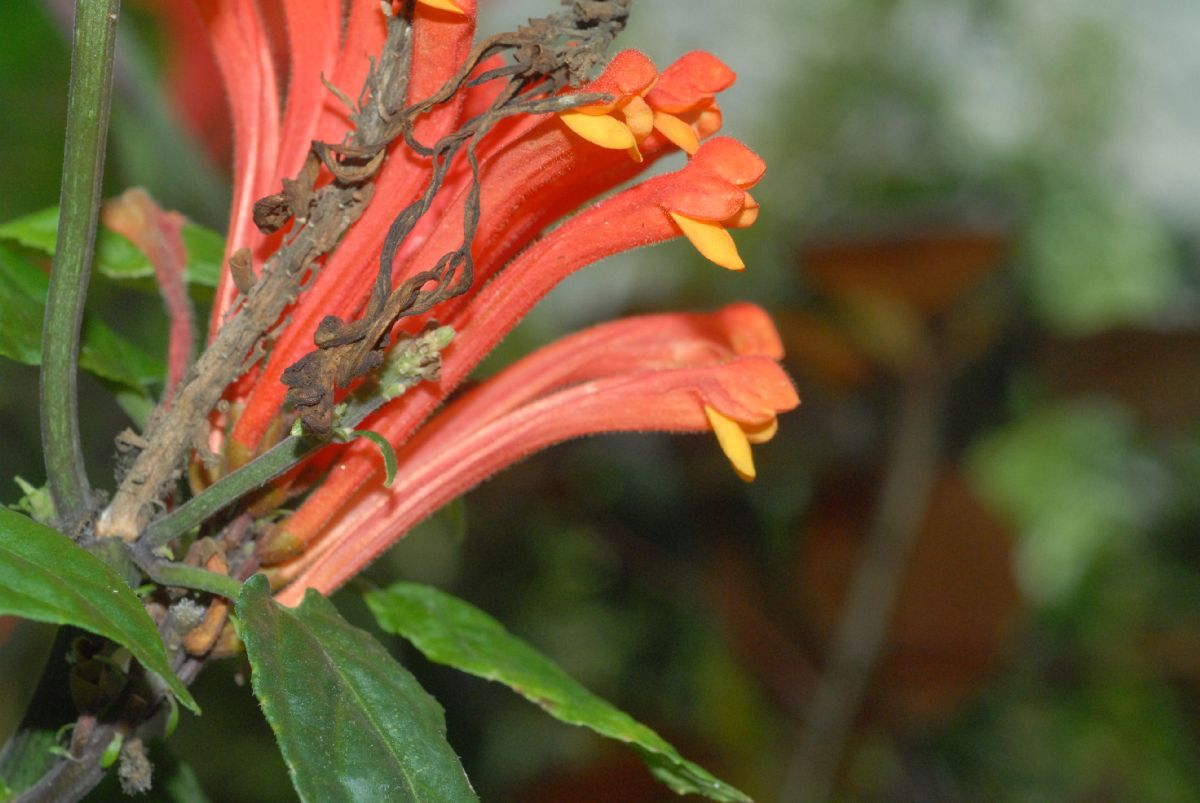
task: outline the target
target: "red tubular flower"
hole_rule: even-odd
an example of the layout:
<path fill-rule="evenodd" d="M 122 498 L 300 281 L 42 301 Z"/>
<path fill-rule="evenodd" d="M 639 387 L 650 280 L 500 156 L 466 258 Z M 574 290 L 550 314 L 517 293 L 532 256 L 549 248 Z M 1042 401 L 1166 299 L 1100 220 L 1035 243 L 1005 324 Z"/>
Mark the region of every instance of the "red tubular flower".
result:
<path fill-rule="evenodd" d="M 377 453 L 360 442 L 327 447 L 299 471 L 309 476 L 322 466 L 335 467 L 298 510 L 275 528 L 259 549 L 289 603 L 298 602 L 305 586 L 329 592 L 441 505 L 496 471 L 547 445 L 588 433 L 632 430 L 713 431 L 740 477 L 755 475 L 748 445 L 771 437 L 777 413 L 796 407 L 796 393 L 777 363 L 782 351 L 771 322 L 758 308 L 738 304 L 713 315 L 655 315 L 601 326 L 548 346 L 430 417 L 450 393 L 540 298 L 571 272 L 618 252 L 685 235 L 709 260 L 732 270 L 744 268 L 728 230 L 752 224 L 758 207 L 747 191 L 764 173 L 762 161 L 734 139 L 709 139 L 722 122 L 714 97 L 732 83 L 735 75 L 711 54 L 691 53 L 660 73 L 644 55 L 626 50 L 581 92 L 607 95 L 609 100 L 558 113 L 507 119 L 479 143 L 479 218 L 471 248 L 476 273 L 471 289 L 401 327 L 414 334 L 433 316 L 458 334 L 442 354 L 441 380 L 422 383 L 363 423 L 399 447 L 400 487 L 381 489 Z M 234 130 L 235 195 L 227 251 L 249 248 L 259 264 L 279 241 L 254 230 L 249 209 L 301 168 L 310 140 L 336 140 L 348 124 L 346 111 L 319 80 L 323 76 L 346 93 L 355 93 L 386 34 L 379 4 L 353 3 L 345 21 L 340 0 L 276 0 L 286 24 L 288 84 L 282 91 L 266 43 L 271 39 L 257 0 L 204 0 L 199 4 L 227 90 Z M 282 371 L 313 348 L 313 335 L 324 316 L 357 317 L 365 306 L 386 232 L 395 214 L 422 194 L 431 176 L 430 164 L 400 144 L 377 176 L 374 199 L 291 310 L 265 364 L 226 393 L 238 414 L 227 435 L 214 428 L 214 445 L 223 440 L 226 466 L 235 467 L 269 446 L 290 418 L 283 407 Z M 419 0 L 415 8 L 409 102 L 428 98 L 462 67 L 474 33 L 475 0 Z M 472 184 L 469 170 L 451 170 L 431 208 L 395 255 L 394 282 L 416 275 L 459 246 Z M 416 139 L 432 143 L 484 107 L 497 90 L 487 83 L 461 92 L 417 121 Z M 587 202 L 631 179 L 657 159 L 681 149 L 691 156 L 681 169 L 634 185 L 589 208 Z M 237 304 L 237 289 L 224 276 L 213 312 L 212 332 Z"/>
<path fill-rule="evenodd" d="M 657 177 L 635 186 L 571 218 L 511 262 L 499 280 L 487 285 L 473 300 L 452 309 L 448 321 L 460 334 L 443 355 L 442 380 L 436 385 L 425 383 L 408 394 L 404 404 L 364 424 L 395 443 L 403 442 L 443 399 L 548 291 L 573 271 L 616 253 L 678 237 L 681 232 L 671 217 L 681 212 L 718 221 L 741 215 L 747 194 L 738 184 L 753 183 L 764 169 L 760 160 L 734 140 L 718 138 L 707 143 L 679 172 Z M 345 496 L 376 475 L 377 460 L 367 445 L 351 445 L 320 491 L 308 500 L 294 516 L 291 531 L 306 541 L 324 525 L 329 513 L 329 502 Z"/>
<path fill-rule="evenodd" d="M 362 487 L 351 498 L 338 498 L 336 515 L 323 527 L 316 544 L 301 544 L 287 521 L 277 530 L 304 554 L 274 571 L 276 582 L 289 584 L 278 597 L 287 604 L 299 604 L 303 587 L 334 588 L 345 581 L 422 519 L 488 476 L 542 448 L 578 436 L 603 432 L 655 430 L 686 432 L 714 430 L 737 472 L 746 479 L 754 478 L 748 445 L 773 435 L 776 415 L 800 403 L 792 385 L 775 360 L 783 351 L 766 313 L 749 305 L 737 305 L 712 316 L 672 314 L 629 319 L 602 325 L 566 338 L 526 358 L 447 407 L 398 453 L 400 481 L 388 491 L 376 484 Z"/>

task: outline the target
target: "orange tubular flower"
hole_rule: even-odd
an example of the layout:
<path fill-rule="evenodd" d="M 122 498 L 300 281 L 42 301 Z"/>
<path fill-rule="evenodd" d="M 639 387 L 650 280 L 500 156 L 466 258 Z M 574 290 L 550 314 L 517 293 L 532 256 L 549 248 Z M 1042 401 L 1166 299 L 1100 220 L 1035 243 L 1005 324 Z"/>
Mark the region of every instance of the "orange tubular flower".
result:
<path fill-rule="evenodd" d="M 744 268 L 729 230 L 752 224 L 758 207 L 747 191 L 764 173 L 762 160 L 734 139 L 711 138 L 722 122 L 714 97 L 733 82 L 734 74 L 711 54 L 691 53 L 660 73 L 643 54 L 626 50 L 580 92 L 606 95 L 608 100 L 567 111 L 506 119 L 479 143 L 478 223 L 473 241 L 474 281 L 469 291 L 401 324 L 404 332 L 417 333 L 433 317 L 457 332 L 443 352 L 440 379 L 419 384 L 362 423 L 398 447 L 399 487 L 382 488 L 378 454 L 362 442 L 328 446 L 276 488 L 334 467 L 296 512 L 274 526 L 259 548 L 285 603 L 296 604 L 307 586 L 329 593 L 436 509 L 491 474 L 547 445 L 588 433 L 634 430 L 712 431 L 741 478 L 754 478 L 750 446 L 772 437 L 776 415 L 799 404 L 794 389 L 779 366 L 781 343 L 765 312 L 740 304 L 710 315 L 671 314 L 616 321 L 567 338 L 525 359 L 433 415 L 453 390 L 539 299 L 570 273 L 615 253 L 685 235 L 706 258 L 728 269 Z M 286 34 L 288 81 L 283 92 L 268 47 L 271 35 L 258 0 L 203 0 L 199 5 L 227 91 L 234 132 L 234 192 L 228 254 L 247 248 L 258 266 L 283 235 L 262 235 L 253 227 L 250 208 L 300 169 L 312 140 L 337 140 L 348 125 L 347 112 L 320 77 L 347 93 L 356 92 L 386 35 L 380 4 L 334 0 L 270 0 L 263 8 L 280 8 Z M 366 305 L 386 232 L 397 212 L 418 198 L 429 182 L 431 165 L 399 143 L 377 176 L 374 199 L 291 309 L 266 361 L 226 392 L 237 419 L 213 427 L 212 445 L 223 449 L 226 468 L 236 467 L 270 446 L 290 421 L 281 374 L 313 347 L 313 336 L 323 317 L 356 318 Z M 420 0 L 415 4 L 409 102 L 428 98 L 459 70 L 471 48 L 477 0 Z M 463 241 L 463 212 L 473 200 L 470 172 L 451 169 L 429 211 L 394 255 L 394 282 L 419 274 Z M 498 90 L 486 83 L 463 90 L 419 119 L 415 132 L 419 141 L 432 143 L 484 108 Z M 682 149 L 689 157 L 679 170 L 634 185 L 589 208 L 588 202 L 631 179 L 654 161 Z M 218 289 L 210 332 L 217 331 L 239 294 L 227 275 Z"/>

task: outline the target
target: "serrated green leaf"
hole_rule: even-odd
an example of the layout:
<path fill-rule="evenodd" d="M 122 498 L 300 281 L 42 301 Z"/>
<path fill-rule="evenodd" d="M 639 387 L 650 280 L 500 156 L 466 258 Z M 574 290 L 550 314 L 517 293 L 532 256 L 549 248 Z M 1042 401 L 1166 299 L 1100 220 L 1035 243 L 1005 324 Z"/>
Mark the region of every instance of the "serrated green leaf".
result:
<path fill-rule="evenodd" d="M 747 796 L 683 757 L 656 733 L 586 689 L 545 656 L 511 634 L 491 616 L 461 600 L 428 586 L 400 581 L 387 589 L 368 593 L 365 598 L 379 625 L 386 631 L 408 639 L 431 660 L 506 685 L 563 722 L 592 729 L 599 734 L 630 744 L 647 764 L 654 776 L 679 794 L 700 794 L 717 801 L 749 801 Z"/>
<path fill-rule="evenodd" d="M 199 714 L 199 708 L 187 689 L 171 670 L 165 650 L 155 625 L 133 592 L 109 567 L 61 533 L 0 506 L 0 614 L 10 614 L 44 622 L 75 626 L 107 638 L 125 647 L 149 670 L 160 676 L 183 704 Z"/>
<path fill-rule="evenodd" d="M 325 802 L 375 800 L 402 801 L 475 801 L 476 797 L 454 751 L 446 741 L 443 710 L 372 636 L 346 623 L 328 600 L 311 590 L 297 609 L 285 609 L 271 598 L 266 578 L 260 575 L 245 583 L 237 604 L 240 632 L 253 670 L 252 687 L 273 730 L 295 786 L 302 800 Z"/>
<path fill-rule="evenodd" d="M 123 280 L 153 277 L 154 268 L 141 252 L 126 238 L 101 226 L 97 231 L 95 254 L 93 268 L 111 279 Z M 208 229 L 189 222 L 182 229 L 182 237 L 187 250 L 186 279 L 188 283 L 211 287 L 216 287 L 223 261 L 224 243 L 222 236 Z M 49 255 L 53 254 L 57 239 L 58 207 L 50 207 L 0 225 L 0 239 L 12 240 L 24 246 Z"/>
<path fill-rule="evenodd" d="M 49 277 L 10 247 L 0 244 L 0 355 L 28 365 L 40 365 L 42 317 Z M 165 372 L 163 363 L 113 331 L 98 320 L 89 317 L 84 320 L 80 353 L 80 366 L 91 373 L 143 394 L 149 384 L 159 381 Z"/>

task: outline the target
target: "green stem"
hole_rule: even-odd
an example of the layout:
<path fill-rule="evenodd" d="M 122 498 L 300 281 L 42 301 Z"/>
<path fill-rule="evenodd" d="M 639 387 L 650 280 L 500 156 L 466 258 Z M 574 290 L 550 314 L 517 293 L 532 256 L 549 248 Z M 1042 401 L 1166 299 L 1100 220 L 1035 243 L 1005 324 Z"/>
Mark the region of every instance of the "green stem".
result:
<path fill-rule="evenodd" d="M 147 561 L 140 565 L 150 578 L 160 585 L 204 591 L 233 600 L 237 600 L 242 584 L 233 578 L 197 567 L 174 563 Z"/>
<path fill-rule="evenodd" d="M 43 326 L 40 405 L 43 448 L 49 484 L 60 521 L 68 525 L 79 522 L 91 504 L 91 494 L 79 438 L 76 382 L 79 339 L 97 221 L 112 84 L 114 48 L 120 0 L 76 0 L 58 236 Z"/>
<path fill-rule="evenodd" d="M 289 436 L 264 454 L 222 478 L 198 495 L 149 526 L 138 541 L 148 549 L 155 549 L 198 526 L 221 509 L 285 472 L 322 443 L 305 437 Z"/>

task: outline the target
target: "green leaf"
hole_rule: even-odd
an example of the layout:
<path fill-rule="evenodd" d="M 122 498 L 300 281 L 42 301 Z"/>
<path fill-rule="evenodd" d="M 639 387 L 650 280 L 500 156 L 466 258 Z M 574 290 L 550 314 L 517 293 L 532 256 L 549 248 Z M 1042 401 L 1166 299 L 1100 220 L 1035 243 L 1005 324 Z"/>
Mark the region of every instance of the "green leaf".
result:
<path fill-rule="evenodd" d="M 11 249 L 0 246 L 0 355 L 28 365 L 40 364 L 42 315 L 48 278 L 35 267 L 17 256 Z"/>
<path fill-rule="evenodd" d="M 165 374 L 165 366 L 160 360 L 148 354 L 138 346 L 119 335 L 99 321 L 89 317 L 84 322 L 80 355 L 80 366 L 96 376 L 113 381 L 127 388 L 144 390 L 147 385 L 160 381 Z"/>
<path fill-rule="evenodd" d="M 111 279 L 124 280 L 154 277 L 153 266 L 137 248 L 126 238 L 101 226 L 97 231 L 94 269 Z M 222 236 L 208 229 L 189 222 L 182 228 L 182 237 L 187 250 L 186 279 L 188 283 L 215 287 L 219 278 L 223 262 L 224 240 Z M 58 207 L 50 207 L 0 225 L 0 238 L 14 241 L 26 247 L 49 255 L 53 254 L 57 239 Z"/>
<path fill-rule="evenodd" d="M 1129 542 L 1153 520 L 1161 500 L 1145 493 L 1139 480 L 1158 470 L 1139 442 L 1138 426 L 1131 414 L 1114 403 L 1095 399 L 1042 406 L 982 437 L 972 447 L 968 464 L 985 499 L 1017 526 L 1014 563 L 1022 590 L 1041 604 L 1064 604 L 1086 589 L 1087 575 L 1120 545 Z"/>
<path fill-rule="evenodd" d="M 295 786 L 303 800 L 324 802 L 373 800 L 404 801 L 472 801 L 477 799 L 453 750 L 445 739 L 445 719 L 441 708 L 371 635 L 346 623 L 328 600 L 312 590 L 295 610 L 282 607 L 271 599 L 266 578 L 259 575 L 245 583 L 237 605 L 240 632 L 253 670 L 252 687 L 274 731 Z"/>
<path fill-rule="evenodd" d="M 683 757 L 658 734 L 587 690 L 546 657 L 510 633 L 494 618 L 461 600 L 430 587 L 401 581 L 384 590 L 367 593 L 366 600 L 382 629 L 408 639 L 431 660 L 506 685 L 563 722 L 589 728 L 604 736 L 631 744 L 657 778 L 679 794 L 695 793 L 720 801 L 749 801 L 747 796 Z"/>
<path fill-rule="evenodd" d="M 1049 326 L 1076 337 L 1122 325 L 1156 323 L 1164 310 L 1186 292 L 1185 275 L 1166 223 L 1146 205 L 1137 203 L 1132 194 L 1096 181 L 1062 177 L 1031 208 L 1020 274 L 1036 312 Z"/>
<path fill-rule="evenodd" d="M 39 621 L 76 626 L 107 638 L 127 648 L 146 668 L 160 676 L 183 704 L 198 714 L 199 708 L 185 686 L 172 672 L 156 627 L 133 592 L 109 567 L 64 535 L 8 509 L 0 507 L 0 614 L 9 614 Z"/>
<path fill-rule="evenodd" d="M 39 365 L 41 356 L 42 315 L 48 284 L 48 276 L 10 247 L 0 244 L 0 355 L 28 365 Z M 98 376 L 145 395 L 147 385 L 161 380 L 165 370 L 162 363 L 94 318 L 89 317 L 84 320 L 80 358 L 81 367 Z"/>

